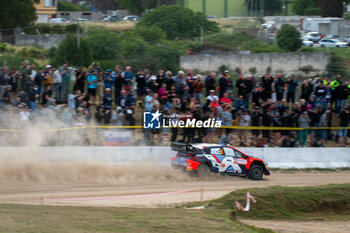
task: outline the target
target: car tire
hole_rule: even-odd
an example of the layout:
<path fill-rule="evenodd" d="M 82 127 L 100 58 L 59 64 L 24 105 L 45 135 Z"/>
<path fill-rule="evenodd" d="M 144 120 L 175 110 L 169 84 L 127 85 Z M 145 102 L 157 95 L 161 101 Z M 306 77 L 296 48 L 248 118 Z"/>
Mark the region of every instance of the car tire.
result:
<path fill-rule="evenodd" d="M 323 45 L 321 45 L 321 47 L 326 47 Z"/>
<path fill-rule="evenodd" d="M 201 178 L 205 178 L 209 176 L 211 172 L 210 168 L 208 168 L 210 167 L 204 164 L 203 164 L 199 166 L 197 170 L 197 176 Z"/>
<path fill-rule="evenodd" d="M 250 168 L 249 172 L 249 176 L 248 174 L 249 179 L 254 180 L 261 180 L 263 176 L 263 169 L 260 167 L 262 166 L 254 165 Z"/>

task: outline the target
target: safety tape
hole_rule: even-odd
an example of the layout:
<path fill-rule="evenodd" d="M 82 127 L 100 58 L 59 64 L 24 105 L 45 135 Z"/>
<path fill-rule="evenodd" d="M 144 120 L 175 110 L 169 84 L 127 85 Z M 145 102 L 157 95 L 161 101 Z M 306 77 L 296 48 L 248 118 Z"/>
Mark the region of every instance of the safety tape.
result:
<path fill-rule="evenodd" d="M 350 127 L 308 127 L 304 128 L 290 127 L 280 127 L 248 126 L 221 126 L 221 128 L 226 129 L 248 130 L 279 130 L 294 131 L 298 131 L 307 129 L 314 130 L 331 130 L 346 129 L 350 129 Z M 50 132 L 51 131 L 68 131 L 72 130 L 91 129 L 141 129 L 144 127 L 142 126 L 83 126 L 81 127 L 72 127 L 64 128 L 42 129 L 35 129 L 38 131 L 46 131 Z M 27 130 L 7 129 L 0 129 L 0 132 L 24 132 Z M 175 128 L 173 127 L 168 127 L 171 128 Z"/>
<path fill-rule="evenodd" d="M 191 192 L 201 191 L 201 189 L 192 189 L 188 190 L 184 190 L 171 192 L 162 193 L 144 194 L 137 195 L 117 196 L 97 197 L 77 198 L 41 198 L 40 200 L 44 202 L 49 202 L 68 201 L 98 201 L 111 200 L 130 199 L 146 198 L 163 196 L 172 195 L 184 193 Z"/>

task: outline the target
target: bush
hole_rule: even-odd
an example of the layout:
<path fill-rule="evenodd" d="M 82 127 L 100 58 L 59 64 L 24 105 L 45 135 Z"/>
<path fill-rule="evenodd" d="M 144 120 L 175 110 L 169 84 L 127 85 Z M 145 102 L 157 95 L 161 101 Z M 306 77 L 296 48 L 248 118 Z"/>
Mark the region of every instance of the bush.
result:
<path fill-rule="evenodd" d="M 62 1 L 58 1 L 57 5 L 58 11 L 89 11 L 90 9 L 86 6 L 84 5 L 80 5 L 74 4 L 64 1 L 60 0 Z"/>
<path fill-rule="evenodd" d="M 48 50 L 44 49 L 30 48 L 22 48 L 18 53 L 19 55 L 27 57 L 36 58 L 47 58 L 49 54 Z"/>
<path fill-rule="evenodd" d="M 145 15 L 139 23 L 142 26 L 149 27 L 153 25 L 156 25 L 166 33 L 168 39 L 192 39 L 200 36 L 201 28 L 202 27 L 205 33 L 208 34 L 219 31 L 219 28 L 216 22 L 208 21 L 206 15 L 200 12 L 195 12 L 190 9 L 186 8 L 176 5 L 168 5 L 159 7 L 149 13 Z"/>
<path fill-rule="evenodd" d="M 159 42 L 162 40 L 166 39 L 166 35 L 164 31 L 157 26 L 155 25 L 150 26 L 152 27 L 146 27 L 139 25 L 138 24 L 134 30 L 134 32 L 148 42 L 155 43 Z"/>
<path fill-rule="evenodd" d="M 26 34 L 30 34 L 34 35 L 37 34 L 36 29 L 38 29 L 41 34 L 61 34 L 72 33 L 76 33 L 78 24 L 65 24 L 67 25 L 61 24 L 45 24 L 41 23 L 43 24 L 37 24 L 35 28 L 24 28 L 23 30 Z M 81 31 L 81 27 L 79 24 L 80 29 Z"/>
<path fill-rule="evenodd" d="M 89 31 L 88 34 L 87 40 L 93 52 L 93 56 L 95 60 L 100 60 L 115 59 L 121 52 L 121 48 L 120 44 L 121 40 L 121 37 L 117 34 L 105 29 L 95 29 Z"/>
<path fill-rule="evenodd" d="M 80 46 L 78 49 L 77 44 L 77 38 L 71 34 L 68 34 L 66 38 L 60 43 L 56 53 L 54 57 L 51 60 L 51 64 L 55 66 L 61 64 L 66 61 L 73 65 L 80 64 L 87 66 L 91 64 L 92 60 L 93 60 L 92 51 L 86 38 L 81 38 L 80 41 Z"/>
<path fill-rule="evenodd" d="M 7 61 L 8 67 L 12 68 L 13 67 L 18 68 L 22 66 L 24 61 L 28 59 L 31 64 L 35 64 L 37 66 L 39 65 L 31 58 L 19 55 L 0 55 L 0 62 L 1 66 L 5 61 Z"/>
<path fill-rule="evenodd" d="M 338 74 L 342 76 L 346 76 L 346 68 L 343 66 L 342 61 L 342 60 L 336 53 L 332 52 L 331 55 L 330 62 L 327 66 L 326 68 L 329 74 L 334 75 L 338 75 Z"/>
<path fill-rule="evenodd" d="M 2 43 L 4 44 L 0 44 L 0 52 L 12 53 L 15 52 L 16 49 L 14 48 L 8 47 L 8 44 L 6 43 Z"/>
<path fill-rule="evenodd" d="M 277 36 L 277 43 L 280 48 L 285 50 L 288 51 L 297 51 L 302 46 L 302 42 L 300 38 L 301 37 L 300 33 L 294 26 L 287 24 L 283 24 L 280 30 L 278 31 Z"/>
<path fill-rule="evenodd" d="M 235 51 L 238 50 L 248 50 L 254 53 L 279 52 L 283 51 L 275 45 L 269 43 L 263 42 L 245 32 L 239 32 L 233 34 L 219 33 L 210 35 L 205 37 L 205 41 L 203 47 L 210 45 L 210 48 Z"/>

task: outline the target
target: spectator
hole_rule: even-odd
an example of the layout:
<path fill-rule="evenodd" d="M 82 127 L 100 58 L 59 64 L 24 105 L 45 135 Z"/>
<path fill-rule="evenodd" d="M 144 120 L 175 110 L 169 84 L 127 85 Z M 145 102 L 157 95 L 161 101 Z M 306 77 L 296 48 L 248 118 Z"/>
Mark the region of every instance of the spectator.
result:
<path fill-rule="evenodd" d="M 123 72 L 124 80 L 124 87 L 126 91 L 129 91 L 131 88 L 134 76 L 132 71 L 131 70 L 131 66 L 127 66 L 125 71 Z"/>
<path fill-rule="evenodd" d="M 299 130 L 299 136 L 298 134 L 299 140 L 299 146 L 305 147 L 306 145 L 307 140 L 309 131 L 307 128 L 311 127 L 310 126 L 311 119 L 309 117 L 307 112 L 305 111 L 299 116 L 298 121 L 298 123 L 300 128 L 306 128 L 302 130 Z"/>
<path fill-rule="evenodd" d="M 53 79 L 55 91 L 55 98 L 58 100 L 62 100 L 62 77 L 60 71 L 61 67 L 60 67 L 55 71 L 53 73 Z M 38 80 L 38 84 L 40 83 L 41 86 L 41 81 L 39 81 L 40 79 Z M 40 71 L 39 72 L 40 74 Z"/>
<path fill-rule="evenodd" d="M 114 77 L 115 83 L 114 81 L 115 94 L 115 98 L 114 96 L 115 102 L 118 102 L 119 96 L 121 95 L 121 91 L 123 87 L 124 79 L 125 76 L 124 75 L 121 70 L 121 67 L 118 65 L 116 65 L 115 69 L 112 74 Z"/>
<path fill-rule="evenodd" d="M 105 119 L 105 123 L 108 124 L 110 123 L 112 112 L 111 113 L 112 105 L 112 97 L 111 90 L 110 88 L 106 88 L 105 91 L 105 93 L 103 97 L 103 107 Z"/>
<path fill-rule="evenodd" d="M 70 81 L 71 71 L 69 67 L 69 63 L 68 62 L 64 62 L 63 67 L 62 65 L 60 72 L 61 70 L 62 82 L 62 100 L 65 102 L 67 102 L 68 98 L 70 83 Z"/>
<path fill-rule="evenodd" d="M 91 70 L 91 72 L 88 76 L 87 78 L 88 90 L 88 94 L 90 95 L 91 103 L 94 104 L 95 104 L 96 96 L 97 85 L 98 79 L 96 74 L 96 70 Z"/>
<path fill-rule="evenodd" d="M 205 81 L 206 92 L 206 96 L 208 96 L 210 94 L 210 90 L 216 90 L 216 74 L 215 72 L 211 72 L 209 76 L 208 75 Z"/>
<path fill-rule="evenodd" d="M 249 123 L 251 118 L 246 109 L 244 109 L 239 119 L 239 126 L 244 127 L 250 126 L 249 125 Z M 240 138 L 240 142 L 239 146 L 247 146 L 247 135 L 246 137 L 247 131 L 243 129 L 242 129 L 238 132 L 240 132 L 239 137 Z"/>
<path fill-rule="evenodd" d="M 202 94 L 204 86 L 205 86 L 203 81 L 202 80 L 202 76 L 200 75 L 198 75 L 194 77 L 193 78 L 194 81 L 192 85 L 193 86 L 194 94 L 194 98 L 196 98 L 197 99 L 200 106 L 202 105 L 201 102 L 202 104 L 201 97 L 202 99 Z"/>
<path fill-rule="evenodd" d="M 78 64 L 77 66 L 77 70 L 75 71 L 75 75 L 76 79 L 75 84 L 73 88 L 74 92 L 75 91 L 79 90 L 81 93 L 85 93 L 86 76 L 86 72 L 84 70 L 82 65 Z"/>
<path fill-rule="evenodd" d="M 287 100 L 288 104 L 290 103 L 294 103 L 295 101 L 296 90 L 299 84 L 297 79 L 296 81 L 296 76 L 293 74 L 290 79 L 286 82 L 288 84 L 287 95 Z"/>
<path fill-rule="evenodd" d="M 339 144 L 340 147 L 344 147 L 346 144 L 346 140 L 348 129 L 345 129 L 344 127 L 348 127 L 350 122 L 350 112 L 348 108 L 344 109 L 339 115 L 340 122 L 339 123 L 339 127 L 343 127 L 343 128 L 338 130 Z"/>
<path fill-rule="evenodd" d="M 137 74 L 136 75 L 137 92 L 137 96 L 140 98 L 143 98 L 145 96 L 146 88 L 146 77 L 145 77 L 143 69 L 139 69 Z"/>
<path fill-rule="evenodd" d="M 220 87 L 219 92 L 219 98 L 222 98 L 225 92 L 232 93 L 232 89 L 233 87 L 229 70 L 227 70 L 223 72 L 223 76 L 219 79 L 219 83 Z"/>

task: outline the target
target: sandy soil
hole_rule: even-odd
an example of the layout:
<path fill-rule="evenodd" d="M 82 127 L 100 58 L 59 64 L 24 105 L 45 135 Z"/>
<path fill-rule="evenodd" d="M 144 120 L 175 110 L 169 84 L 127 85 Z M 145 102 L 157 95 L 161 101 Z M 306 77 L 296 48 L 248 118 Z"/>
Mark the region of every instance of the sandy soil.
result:
<path fill-rule="evenodd" d="M 335 233 L 350 232 L 350 221 L 340 221 L 336 220 L 324 221 L 292 221 L 258 220 L 239 220 L 242 222 L 249 225 L 254 225 L 261 228 L 268 228 L 280 233 L 308 233 L 312 232 L 323 233 Z"/>
<path fill-rule="evenodd" d="M 119 179 L 105 179 L 109 182 L 105 182 L 100 176 L 97 180 L 87 179 L 91 182 L 77 182 L 73 179 L 60 181 L 54 180 L 32 180 L 24 182 L 20 180 L 5 181 L 0 179 L 0 202 L 5 203 L 13 203 L 40 204 L 40 198 L 75 198 L 98 197 L 105 197 L 131 195 L 161 193 L 200 188 L 202 186 L 204 190 L 203 199 L 207 200 L 220 197 L 225 194 L 237 189 L 253 187 L 266 187 L 275 185 L 294 186 L 306 186 L 345 183 L 350 183 L 350 171 L 324 173 L 326 172 L 310 173 L 300 172 L 292 174 L 276 172 L 270 176 L 266 176 L 263 181 L 252 181 L 245 178 L 237 177 L 229 177 L 215 176 L 205 180 L 199 180 L 179 173 L 175 171 L 172 176 L 165 177 L 160 174 L 146 178 L 147 175 L 138 174 L 131 177 L 119 177 Z M 116 200 L 81 200 L 67 201 L 63 200 L 49 201 L 43 201 L 47 205 L 70 205 L 93 206 L 143 207 L 153 207 L 166 206 L 200 200 L 200 191 L 191 192 L 172 195 Z"/>

